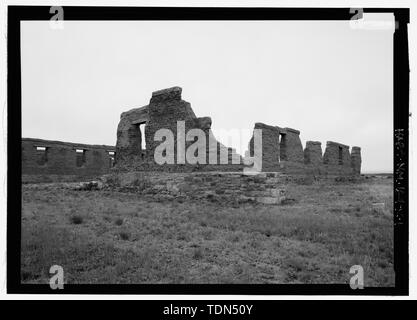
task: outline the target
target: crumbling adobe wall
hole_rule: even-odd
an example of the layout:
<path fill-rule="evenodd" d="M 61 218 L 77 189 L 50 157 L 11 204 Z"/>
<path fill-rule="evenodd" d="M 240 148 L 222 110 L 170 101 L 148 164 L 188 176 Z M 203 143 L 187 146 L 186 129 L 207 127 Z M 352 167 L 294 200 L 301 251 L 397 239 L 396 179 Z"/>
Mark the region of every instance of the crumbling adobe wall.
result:
<path fill-rule="evenodd" d="M 249 202 L 267 204 L 280 204 L 286 200 L 286 184 L 294 179 L 277 172 L 248 175 L 241 172 L 173 172 L 169 174 L 156 171 L 133 171 L 129 172 L 115 172 L 101 178 L 105 185 L 124 191 L 130 191 L 165 199 L 181 198 L 185 200 L 191 199 L 217 201 L 223 204 L 229 202 L 235 202 L 242 203 Z"/>
<path fill-rule="evenodd" d="M 72 175 L 87 176 L 104 174 L 110 171 L 120 172 L 145 171 L 184 172 L 205 171 L 242 172 L 245 166 L 242 157 L 233 149 L 225 146 L 216 140 L 211 129 L 212 121 L 210 117 L 196 117 L 189 102 L 182 100 L 180 86 L 153 92 L 149 104 L 140 108 L 135 108 L 121 114 L 117 130 L 117 147 L 79 144 L 26 138 L 22 140 L 22 174 Z M 304 150 L 300 138 L 300 131 L 290 128 L 283 128 L 257 122 L 254 129 L 262 132 L 261 158 L 262 172 L 276 172 L 297 175 L 359 175 L 361 168 L 361 148 L 352 147 L 352 154 L 349 153 L 349 146 L 329 141 L 323 156 L 320 142 L 308 141 Z M 254 149 L 254 137 L 252 137 L 246 155 L 256 158 L 257 154 Z M 258 169 L 259 159 L 255 159 L 254 169 Z M 160 158 L 173 160 L 169 163 L 163 163 Z M 168 146 L 161 155 L 162 146 Z M 81 156 L 75 150 L 83 149 Z M 44 147 L 43 151 L 37 151 L 37 147 Z M 115 162 L 109 152 L 114 152 Z M 168 143 L 168 138 L 172 136 L 172 143 Z M 144 137 L 145 145 L 141 145 Z M 158 153 L 160 157 L 156 160 Z"/>
<path fill-rule="evenodd" d="M 351 161 L 352 169 L 354 174 L 359 175 L 361 170 L 361 148 L 359 147 L 353 146 L 355 147 L 352 147 L 351 157 Z"/>
<path fill-rule="evenodd" d="M 322 174 L 323 166 L 323 157 L 322 153 L 321 142 L 317 141 L 307 141 L 306 146 L 304 150 L 304 162 L 308 169 L 309 173 L 319 175 L 317 174 Z"/>
<path fill-rule="evenodd" d="M 297 130 L 290 128 L 282 128 L 277 126 L 273 126 L 262 123 L 255 123 L 254 129 L 258 129 L 262 130 L 262 171 L 266 172 L 277 171 L 296 174 L 304 174 L 305 172 L 303 147 L 299 136 L 300 132 Z M 249 144 L 250 155 L 254 156 L 254 136 L 252 137 Z"/>
<path fill-rule="evenodd" d="M 122 114 L 117 133 L 116 154 L 118 155 L 116 161 L 116 170 L 155 170 L 170 171 L 174 172 L 207 170 L 226 171 L 238 171 L 243 169 L 243 164 L 232 164 L 232 157 L 240 158 L 233 149 L 227 148 L 215 139 L 211 130 L 211 117 L 196 117 L 189 103 L 181 99 L 182 90 L 179 86 L 153 92 L 149 105 L 138 109 L 134 109 Z M 156 134 L 161 128 L 173 133 L 173 152 L 163 156 L 173 155 L 174 163 L 166 163 L 162 165 L 156 163 L 154 156 L 156 149 L 165 141 L 155 141 Z M 185 154 L 191 144 L 204 150 L 203 156 L 196 149 L 194 156 L 200 156 L 196 163 L 189 163 Z M 139 134 L 132 134 L 132 131 L 139 130 L 136 123 L 145 123 L 145 130 L 146 150 L 140 148 Z M 191 129 L 201 129 L 204 133 L 204 140 L 195 138 L 188 142 L 187 135 Z M 215 165 L 210 165 L 209 151 L 217 148 Z M 220 163 L 220 156 L 221 150 L 225 150 L 227 157 L 226 163 Z M 185 136 L 178 128 L 178 121 L 183 121 Z"/>
<path fill-rule="evenodd" d="M 280 131 L 283 136 L 282 141 L 282 145 L 285 145 L 285 157 L 284 161 L 287 161 L 291 163 L 304 163 L 304 156 L 303 147 L 299 135 L 300 135 L 300 131 L 290 128 L 285 128 L 280 130 Z"/>
<path fill-rule="evenodd" d="M 140 108 L 136 108 L 121 114 L 121 118 L 117 129 L 116 162 L 120 162 L 132 160 L 143 157 L 142 154 L 144 150 L 142 150 L 141 142 L 142 138 L 140 129 L 138 125 L 146 123 L 149 120 L 148 115 L 148 110 L 146 106 Z"/>
<path fill-rule="evenodd" d="M 304 151 L 304 156 L 305 164 L 310 164 L 314 166 L 322 165 L 323 161 L 322 150 L 321 146 L 321 142 L 317 141 L 307 141 L 306 143 L 306 147 Z"/>
<path fill-rule="evenodd" d="M 278 127 L 270 126 L 259 122 L 255 124 L 254 129 L 262 130 L 262 171 L 279 171 L 280 151 L 280 128 Z M 249 143 L 250 155 L 252 158 L 255 154 L 254 147 L 254 138 L 253 135 Z"/>
<path fill-rule="evenodd" d="M 326 145 L 326 149 L 324 153 L 323 158 L 324 170 L 326 174 L 340 175 L 353 174 L 350 154 L 349 150 L 349 146 L 332 141 L 328 141 Z"/>
<path fill-rule="evenodd" d="M 117 131 L 116 158 L 116 171 L 162 171 L 179 172 L 202 171 L 243 171 L 244 166 L 241 158 L 234 149 L 228 148 L 220 143 L 215 139 L 211 130 L 211 118 L 207 117 L 198 118 L 194 113 L 189 102 L 182 100 L 180 86 L 153 92 L 149 105 L 122 113 Z M 349 151 L 349 146 L 334 142 L 328 142 L 323 156 L 320 142 L 314 141 L 308 141 L 304 151 L 300 137 L 300 131 L 290 128 L 283 128 L 256 122 L 254 129 L 262 129 L 261 162 L 263 172 L 277 172 L 293 174 L 336 175 L 349 175 L 360 174 L 361 159 L 359 147 L 352 148 L 353 155 L 352 160 Z M 173 164 L 159 164 L 155 162 L 154 153 L 165 143 L 164 139 L 154 138 L 161 128 L 172 133 L 173 141 L 173 148 L 166 151 L 172 156 Z M 187 139 L 187 134 L 193 129 L 200 129 L 204 132 L 203 139 L 194 137 L 194 141 Z M 189 163 L 185 152 L 192 146 L 201 148 L 194 148 L 195 163 Z M 253 135 L 248 146 L 249 151 L 247 155 L 255 156 Z M 227 153 L 226 162 L 221 162 L 221 149 Z M 141 146 L 142 135 L 145 135 L 146 147 Z M 179 121 L 183 122 L 184 126 L 182 131 L 178 126 Z M 140 124 L 145 124 L 144 131 L 140 131 Z M 236 159 L 238 164 L 233 163 L 232 159 Z M 179 134 L 183 131 L 184 135 Z"/>
<path fill-rule="evenodd" d="M 162 171 L 179 172 L 202 171 L 243 171 L 244 166 L 241 158 L 233 149 L 225 147 L 215 139 L 211 130 L 211 118 L 207 117 L 198 118 L 194 113 L 190 104 L 181 98 L 182 90 L 179 86 L 153 92 L 149 105 L 122 113 L 117 132 L 116 157 L 116 171 Z M 354 146 L 351 159 L 348 146 L 334 142 L 328 142 L 323 155 L 320 142 L 308 141 L 304 150 L 300 138 L 300 131 L 295 129 L 269 125 L 257 122 L 254 129 L 261 130 L 262 143 L 261 148 L 262 158 L 260 162 L 262 172 L 278 172 L 290 174 L 339 175 L 356 175 L 360 174 L 361 161 L 360 148 Z M 173 164 L 159 164 L 155 162 L 154 153 L 166 142 L 162 139 L 155 139 L 156 134 L 161 128 L 173 133 L 173 147 L 170 154 L 173 159 Z M 194 156 L 199 155 L 197 163 L 188 163 L 188 158 L 184 155 L 190 146 L 196 146 L 196 140 L 201 148 L 194 149 Z M 194 129 L 201 129 L 203 133 L 203 140 L 196 139 L 189 141 L 185 137 Z M 251 137 L 248 148 L 247 156 L 256 156 L 254 149 L 254 136 Z M 178 121 L 183 121 L 185 136 L 180 135 L 181 131 L 178 125 Z M 221 150 L 226 150 L 226 162 L 222 163 L 220 155 Z M 146 148 L 141 145 L 142 134 L 145 134 Z M 139 124 L 145 124 L 145 130 L 141 133 L 139 128 Z M 213 165 L 212 161 L 211 150 L 216 150 Z M 232 163 L 232 159 L 237 159 L 237 164 Z"/>
<path fill-rule="evenodd" d="M 361 156 L 359 147 L 352 147 L 352 157 L 349 152 L 349 146 L 328 140 L 324 156 L 322 152 L 321 142 L 315 141 L 307 141 L 304 151 L 300 138 L 300 131 L 290 128 L 283 128 L 262 123 L 255 123 L 255 129 L 262 129 L 262 172 L 278 171 L 286 174 L 331 175 L 359 175 L 361 166 Z M 249 145 L 250 155 L 254 156 L 254 137 L 252 136 Z"/>
<path fill-rule="evenodd" d="M 115 152 L 114 146 L 100 145 L 89 145 L 29 138 L 22 138 L 22 175 L 70 175 L 91 176 L 104 174 L 109 172 L 112 165 L 112 159 L 108 152 Z M 81 166 L 77 166 L 77 149 L 81 149 L 85 151 L 84 158 L 84 162 Z M 43 150 L 37 150 L 37 146 L 45 149 Z"/>
<path fill-rule="evenodd" d="M 281 138 L 280 147 L 282 151 L 282 154 L 280 158 L 280 169 L 282 172 L 294 174 L 305 174 L 304 155 L 303 147 L 300 138 L 300 131 L 290 128 L 282 128 L 280 130 Z"/>

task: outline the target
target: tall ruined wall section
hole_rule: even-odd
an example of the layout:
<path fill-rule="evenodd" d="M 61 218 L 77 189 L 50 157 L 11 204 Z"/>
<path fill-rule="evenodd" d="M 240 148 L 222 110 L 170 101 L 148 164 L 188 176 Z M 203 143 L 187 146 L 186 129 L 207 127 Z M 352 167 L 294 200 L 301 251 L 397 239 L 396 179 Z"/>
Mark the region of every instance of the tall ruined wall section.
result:
<path fill-rule="evenodd" d="M 297 172 L 304 173 L 304 153 L 301 141 L 299 136 L 300 132 L 297 130 L 289 128 L 283 128 L 276 126 L 272 126 L 261 123 L 255 123 L 254 129 L 262 130 L 262 171 L 266 172 L 279 171 L 284 172 L 290 169 L 293 173 Z M 254 137 L 252 137 L 249 144 L 250 153 L 251 157 L 255 154 L 254 149 Z"/>
<path fill-rule="evenodd" d="M 290 128 L 284 128 L 280 130 L 281 137 L 280 146 L 282 154 L 280 164 L 280 168 L 282 172 L 297 174 L 305 174 L 304 157 L 304 153 L 302 144 L 300 138 L 300 131 Z"/>
<path fill-rule="evenodd" d="M 340 175 L 353 174 L 351 159 L 349 150 L 349 146 L 342 144 L 330 141 L 328 141 L 326 147 L 323 157 L 324 171 L 328 174 Z"/>
<path fill-rule="evenodd" d="M 353 173 L 357 175 L 360 174 L 361 168 L 361 148 L 359 147 L 352 147 L 351 158 L 351 162 Z"/>
<path fill-rule="evenodd" d="M 236 176 L 221 175 L 221 180 L 224 187 L 234 188 L 232 182 L 236 180 L 250 182 L 251 178 L 239 178 L 245 167 L 242 157 L 232 148 L 228 148 L 216 140 L 211 129 L 212 121 L 210 117 L 197 117 L 191 107 L 190 103 L 181 99 L 182 90 L 179 86 L 153 92 L 148 105 L 130 110 L 121 114 L 117 130 L 117 140 L 116 147 L 103 145 L 91 145 L 27 138 L 22 138 L 22 173 L 28 181 L 36 181 L 37 177 L 57 175 L 72 180 L 71 176 L 83 178 L 101 175 L 111 172 L 118 174 L 122 172 L 145 171 L 155 172 L 159 171 L 168 172 L 182 173 L 210 171 L 240 173 Z M 259 149 L 254 147 L 255 135 L 250 139 L 246 156 L 255 161 L 252 169 L 270 173 L 297 175 L 343 176 L 360 175 L 362 162 L 361 155 L 361 148 L 355 146 L 350 150 L 349 146 L 329 140 L 323 153 L 320 141 L 307 141 L 304 150 L 300 138 L 300 131 L 285 127 L 273 126 L 257 122 L 254 127 L 261 136 L 262 143 Z M 235 193 L 249 196 L 251 190 L 237 188 Z M 208 183 L 213 176 L 205 175 L 194 178 L 197 182 L 204 176 Z M 269 191 L 257 196 L 269 198 Z M 260 151 L 261 159 L 254 159 L 258 154 L 256 150 Z M 170 145 L 161 153 L 161 147 Z M 189 184 L 190 180 L 185 181 L 181 186 Z"/>
<path fill-rule="evenodd" d="M 210 117 L 197 117 L 191 107 L 190 103 L 181 99 L 182 88 L 178 87 L 154 91 L 148 105 L 122 113 L 118 126 L 116 147 L 101 145 L 90 145 L 26 138 L 22 139 L 22 174 L 27 175 L 65 175 L 88 176 L 99 175 L 114 171 L 146 171 L 183 172 L 206 171 L 242 172 L 245 166 L 241 157 L 232 148 L 228 148 L 216 140 L 211 129 L 212 121 Z M 251 138 L 246 155 L 250 157 L 258 156 L 256 150 L 260 151 L 261 159 L 255 159 L 255 168 L 265 172 L 276 172 L 295 175 L 359 175 L 361 168 L 361 149 L 353 146 L 350 154 L 349 146 L 328 140 L 323 153 L 320 141 L 307 141 L 304 150 L 300 138 L 300 131 L 290 128 L 269 125 L 257 122 L 254 128 L 261 136 L 262 143 L 259 150 L 254 147 L 255 135 Z M 261 168 L 257 167 L 260 162 Z"/>
<path fill-rule="evenodd" d="M 211 117 L 196 117 L 189 103 L 181 99 L 182 88 L 176 87 L 171 88 L 154 92 L 148 106 L 131 110 L 121 115 L 121 119 L 117 129 L 116 158 L 116 170 L 136 170 L 140 171 L 147 170 L 182 172 L 206 170 L 221 171 L 240 171 L 244 168 L 242 164 L 232 164 L 232 157 L 240 158 L 233 149 L 227 148 L 215 139 L 211 130 Z M 163 157 L 173 158 L 173 163 L 158 164 L 155 160 L 155 153 L 160 145 L 165 142 L 162 138 L 155 140 L 160 129 L 171 132 L 173 136 L 173 148 L 167 150 Z M 192 154 L 197 159 L 195 163 L 188 163 L 187 151 L 192 144 L 194 148 Z M 203 138 L 191 137 L 192 129 L 200 129 L 204 134 Z M 221 149 L 227 153 L 227 159 L 221 163 L 220 158 Z M 146 147 L 141 145 L 140 138 L 143 133 L 145 135 Z M 214 155 L 215 160 L 209 158 L 212 150 Z M 144 129 L 141 133 L 139 125 L 144 124 Z M 184 124 L 183 129 L 179 128 L 179 122 Z"/>
<path fill-rule="evenodd" d="M 69 175 L 90 176 L 108 173 L 113 165 L 113 157 L 110 153 L 114 153 L 115 149 L 113 146 L 99 145 L 89 145 L 47 140 L 28 138 L 22 138 L 22 174 L 27 175 Z"/>
<path fill-rule="evenodd" d="M 203 171 L 242 171 L 244 167 L 242 159 L 233 149 L 225 147 L 215 139 L 211 130 L 211 118 L 207 117 L 198 118 L 194 113 L 190 104 L 181 98 L 182 90 L 179 86 L 153 92 L 149 105 L 122 113 L 117 132 L 116 157 L 116 170 L 123 171 L 163 171 L 180 172 Z M 336 175 L 360 175 L 361 160 L 360 147 L 353 147 L 351 156 L 349 146 L 329 141 L 323 154 L 320 141 L 308 141 L 304 150 L 300 138 L 300 131 L 290 128 L 267 125 L 259 122 L 255 124 L 254 130 L 260 130 L 262 139 L 261 152 L 262 157 L 261 162 L 263 172 L 279 172 L 291 174 Z M 166 157 L 172 159 L 171 163 L 156 163 L 155 155 L 159 147 L 166 142 L 167 138 L 157 138 L 158 133 L 161 129 L 171 132 L 173 136 L 172 149 L 166 149 Z M 248 147 L 249 151 L 247 155 L 254 157 L 254 137 L 252 137 Z M 194 129 L 201 129 L 204 137 L 187 136 Z M 196 160 L 193 164 L 188 162 L 189 149 Z M 142 143 L 143 134 L 145 136 L 146 148 Z M 226 157 L 221 157 L 222 150 L 226 153 Z M 182 122 L 183 127 L 179 127 L 178 122 Z"/>
<path fill-rule="evenodd" d="M 286 200 L 286 184 L 297 180 L 277 172 L 269 173 L 260 173 L 256 175 L 248 175 L 241 172 L 175 172 L 168 174 L 156 171 L 132 171 L 128 172 L 119 172 L 102 177 L 105 184 L 125 190 L 155 196 L 162 199 L 170 199 L 174 198 L 181 199 L 191 199 L 217 201 L 223 204 L 230 201 L 237 202 L 254 202 L 266 204 L 279 204 Z"/>
<path fill-rule="evenodd" d="M 262 171 L 269 171 L 267 172 L 279 171 L 280 153 L 280 128 L 268 125 L 261 123 L 255 123 L 254 130 L 261 130 L 262 144 L 262 162 Z M 255 156 L 254 143 L 254 137 L 252 137 L 249 143 L 250 156 Z"/>
<path fill-rule="evenodd" d="M 304 150 L 304 156 L 305 164 L 309 164 L 313 166 L 318 166 L 322 164 L 323 162 L 323 158 L 321 146 L 321 142 L 315 141 L 307 141 L 306 143 L 306 147 Z"/>
<path fill-rule="evenodd" d="M 139 126 L 147 122 L 148 120 L 148 113 L 147 106 L 143 107 L 137 108 L 131 110 L 127 112 L 122 113 L 120 121 L 117 128 L 116 161 L 121 163 L 127 161 L 137 161 L 141 160 L 144 156 L 144 151 L 141 146 L 142 136 Z"/>
<path fill-rule="evenodd" d="M 336 175 L 359 175 L 361 168 L 361 149 L 358 147 L 352 147 L 352 155 L 349 151 L 349 146 L 340 143 L 328 141 L 323 155 L 320 141 L 307 141 L 304 151 L 300 138 L 300 131 L 290 128 L 283 128 L 276 126 L 272 126 L 261 123 L 255 123 L 254 129 L 262 129 L 262 172 L 277 171 L 290 174 Z M 249 143 L 250 156 L 254 155 L 254 137 L 252 137 Z"/>

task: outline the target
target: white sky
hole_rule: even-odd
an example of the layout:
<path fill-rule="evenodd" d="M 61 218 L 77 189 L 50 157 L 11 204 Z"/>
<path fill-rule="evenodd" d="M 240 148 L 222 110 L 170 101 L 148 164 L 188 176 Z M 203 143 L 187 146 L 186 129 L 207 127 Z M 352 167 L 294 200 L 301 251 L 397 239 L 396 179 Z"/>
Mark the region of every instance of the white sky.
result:
<path fill-rule="evenodd" d="M 82 143 L 115 145 L 117 125 L 122 112 L 148 104 L 152 91 L 174 86 L 182 86 L 184 100 L 189 101 L 197 116 L 211 116 L 213 132 L 220 129 L 237 129 L 252 130 L 255 122 L 298 129 L 304 147 L 307 140 L 317 140 L 322 142 L 323 153 L 327 140 L 362 147 L 362 172 L 392 172 L 393 100 L 392 78 L 393 60 L 393 29 L 352 29 L 348 21 L 183 21 L 80 22 L 64 21 L 64 29 L 51 29 L 48 22 L 22 22 L 22 136 Z"/>

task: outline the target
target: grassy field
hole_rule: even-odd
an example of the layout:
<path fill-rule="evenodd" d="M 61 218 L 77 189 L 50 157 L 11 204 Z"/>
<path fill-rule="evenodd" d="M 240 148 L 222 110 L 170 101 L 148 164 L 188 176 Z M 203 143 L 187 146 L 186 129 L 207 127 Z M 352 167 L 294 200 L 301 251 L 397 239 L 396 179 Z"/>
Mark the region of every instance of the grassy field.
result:
<path fill-rule="evenodd" d="M 21 275 L 23 283 L 49 283 L 49 267 L 57 263 L 64 268 L 65 283 L 348 283 L 351 276 L 348 271 L 353 264 L 363 265 L 365 277 L 365 286 L 394 286 L 393 253 L 393 238 L 392 179 L 381 176 L 376 176 L 359 183 L 320 182 L 312 185 L 289 185 L 287 193 L 296 200 L 289 205 L 257 205 L 249 204 L 238 207 L 225 207 L 215 203 L 167 201 L 159 202 L 131 193 L 122 193 L 110 191 L 75 191 L 50 185 L 30 184 L 22 186 L 22 226 Z"/>

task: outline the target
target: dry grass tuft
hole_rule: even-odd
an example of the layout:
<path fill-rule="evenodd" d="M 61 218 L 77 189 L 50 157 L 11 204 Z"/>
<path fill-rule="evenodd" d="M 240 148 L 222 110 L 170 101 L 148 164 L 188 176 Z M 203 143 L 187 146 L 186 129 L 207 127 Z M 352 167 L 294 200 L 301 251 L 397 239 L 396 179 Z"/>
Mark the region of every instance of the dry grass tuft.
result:
<path fill-rule="evenodd" d="M 354 264 L 362 264 L 365 274 L 365 286 L 394 286 L 393 253 L 393 216 L 392 179 L 369 178 L 362 183 L 334 182 L 288 185 L 287 194 L 296 201 L 286 205 L 266 206 L 251 204 L 226 206 L 219 202 L 175 201 L 156 202 L 149 199 L 139 198 L 136 194 L 110 191 L 73 191 L 57 192 L 52 188 L 46 189 L 22 186 L 24 212 L 34 212 L 26 215 L 22 221 L 21 279 L 23 283 L 48 283 L 50 265 L 60 264 L 64 269 L 66 283 L 348 283 L 350 278 L 349 269 Z"/>

